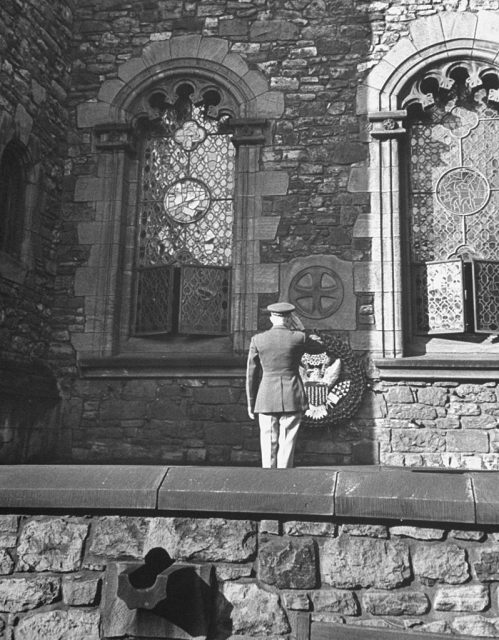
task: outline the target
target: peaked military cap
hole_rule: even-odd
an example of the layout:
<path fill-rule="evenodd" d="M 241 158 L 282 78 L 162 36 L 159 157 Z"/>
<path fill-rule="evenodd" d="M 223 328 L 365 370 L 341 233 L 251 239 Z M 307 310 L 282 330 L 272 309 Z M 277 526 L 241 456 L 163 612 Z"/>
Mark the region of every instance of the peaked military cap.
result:
<path fill-rule="evenodd" d="M 287 315 L 291 313 L 291 312 L 295 310 L 295 306 L 293 304 L 286 302 L 277 302 L 279 303 L 274 303 L 267 306 L 267 310 L 271 313 L 279 315 Z"/>

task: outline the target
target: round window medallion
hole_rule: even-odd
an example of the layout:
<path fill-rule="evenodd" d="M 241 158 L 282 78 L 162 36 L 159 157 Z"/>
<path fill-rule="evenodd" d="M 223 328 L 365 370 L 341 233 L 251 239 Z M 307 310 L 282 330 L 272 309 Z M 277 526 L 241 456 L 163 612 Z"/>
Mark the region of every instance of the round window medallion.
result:
<path fill-rule="evenodd" d="M 438 181 L 436 187 L 436 197 L 438 202 L 449 212 L 459 215 L 468 215 L 476 213 L 487 204 L 490 194 L 490 187 L 488 181 L 481 173 L 474 169 L 467 167 L 458 167 L 450 170 L 443 174 Z"/>
<path fill-rule="evenodd" d="M 344 294 L 343 284 L 340 277 L 331 269 L 317 265 L 306 268 L 297 273 L 292 280 L 289 287 L 289 301 L 294 304 L 300 314 L 308 318 L 317 319 L 323 319 L 329 317 L 338 310 L 342 303 Z"/>
<path fill-rule="evenodd" d="M 195 222 L 204 216 L 207 212 L 210 206 L 211 197 L 208 187 L 200 181 L 192 179 L 184 179 L 176 182 L 169 186 L 164 197 L 164 207 L 167 214 L 173 221 L 182 224 L 187 224 Z"/>

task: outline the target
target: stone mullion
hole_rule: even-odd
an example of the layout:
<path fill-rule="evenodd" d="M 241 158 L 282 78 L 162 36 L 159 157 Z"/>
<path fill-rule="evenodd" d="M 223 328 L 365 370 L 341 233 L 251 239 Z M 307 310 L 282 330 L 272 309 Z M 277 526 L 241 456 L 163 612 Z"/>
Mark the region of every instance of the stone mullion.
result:
<path fill-rule="evenodd" d="M 234 273 L 235 281 L 233 287 L 233 318 L 232 323 L 234 339 L 234 348 L 237 354 L 243 352 L 248 343 L 248 336 L 257 328 L 258 310 L 258 294 L 255 284 L 255 267 L 259 262 L 259 242 L 255 237 L 256 220 L 261 216 L 261 197 L 258 193 L 258 167 L 261 150 L 261 144 L 251 145 L 243 145 L 239 146 L 238 169 L 236 180 L 236 191 L 235 206 L 238 213 L 235 217 L 234 241 Z"/>
<path fill-rule="evenodd" d="M 399 357 L 403 355 L 403 314 L 401 244 L 399 140 L 405 134 L 405 130 L 401 125 L 402 118 L 406 116 L 405 110 L 370 114 L 372 142 L 372 155 L 375 160 L 372 178 L 373 185 L 372 198 L 372 213 L 377 216 L 379 221 L 377 237 L 373 239 L 373 254 L 378 256 L 378 263 L 380 271 L 379 292 L 376 306 L 380 310 L 383 337 L 382 350 L 383 357 Z"/>

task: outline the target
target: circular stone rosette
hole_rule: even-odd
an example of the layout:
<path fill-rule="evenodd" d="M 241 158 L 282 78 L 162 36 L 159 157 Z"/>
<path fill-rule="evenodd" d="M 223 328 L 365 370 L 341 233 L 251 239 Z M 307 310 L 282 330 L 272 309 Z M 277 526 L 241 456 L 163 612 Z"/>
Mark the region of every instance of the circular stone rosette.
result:
<path fill-rule="evenodd" d="M 302 424 L 309 426 L 330 426 L 352 417 L 357 411 L 361 403 L 366 386 L 365 374 L 361 364 L 347 344 L 337 338 L 326 335 L 322 332 L 316 332 L 320 337 L 323 348 L 319 353 L 305 353 L 302 359 L 302 373 L 307 372 L 302 376 L 309 403 L 309 408 L 303 417 Z"/>

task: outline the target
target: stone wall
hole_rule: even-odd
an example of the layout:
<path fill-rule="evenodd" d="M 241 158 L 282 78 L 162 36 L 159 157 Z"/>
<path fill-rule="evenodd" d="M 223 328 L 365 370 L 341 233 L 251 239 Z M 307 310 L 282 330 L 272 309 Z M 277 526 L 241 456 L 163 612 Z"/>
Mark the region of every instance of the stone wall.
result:
<path fill-rule="evenodd" d="M 18 140 L 26 151 L 25 162 L 30 185 L 26 196 L 22 254 L 19 259 L 2 253 L 0 257 L 0 373 L 1 378 L 0 391 L 2 410 L 0 414 L 0 457 L 2 461 L 31 459 L 39 454 L 41 441 L 48 438 L 47 430 L 54 425 L 51 410 L 57 395 L 55 378 L 46 364 L 52 356 L 56 360 L 61 350 L 73 353 L 68 343 L 68 325 L 53 322 L 56 296 L 60 284 L 57 280 L 57 244 L 60 237 L 62 196 L 68 122 L 66 102 L 70 81 L 71 58 L 70 54 L 73 15 L 71 0 L 33 2 L 29 0 L 4 0 L 0 18 L 0 94 L 0 153 L 11 139 Z M 29 401 L 26 396 L 28 387 L 32 392 Z"/>
<path fill-rule="evenodd" d="M 4 636 L 18 640 L 53 640 L 66 636 L 83 640 L 122 636 L 122 618 L 108 573 L 130 561 L 141 560 L 152 549 L 164 549 L 173 560 L 215 565 L 217 600 L 212 614 L 215 620 L 213 637 L 224 638 L 233 635 L 252 637 L 295 637 L 297 613 L 309 611 L 312 621 L 490 637 L 499 637 L 499 614 L 497 596 L 499 577 L 499 530 L 440 528 L 433 526 L 400 526 L 380 521 L 364 524 L 354 521 L 313 521 L 167 517 L 101 516 L 87 514 L 78 516 L 4 515 L 0 517 L 0 623 Z"/>

